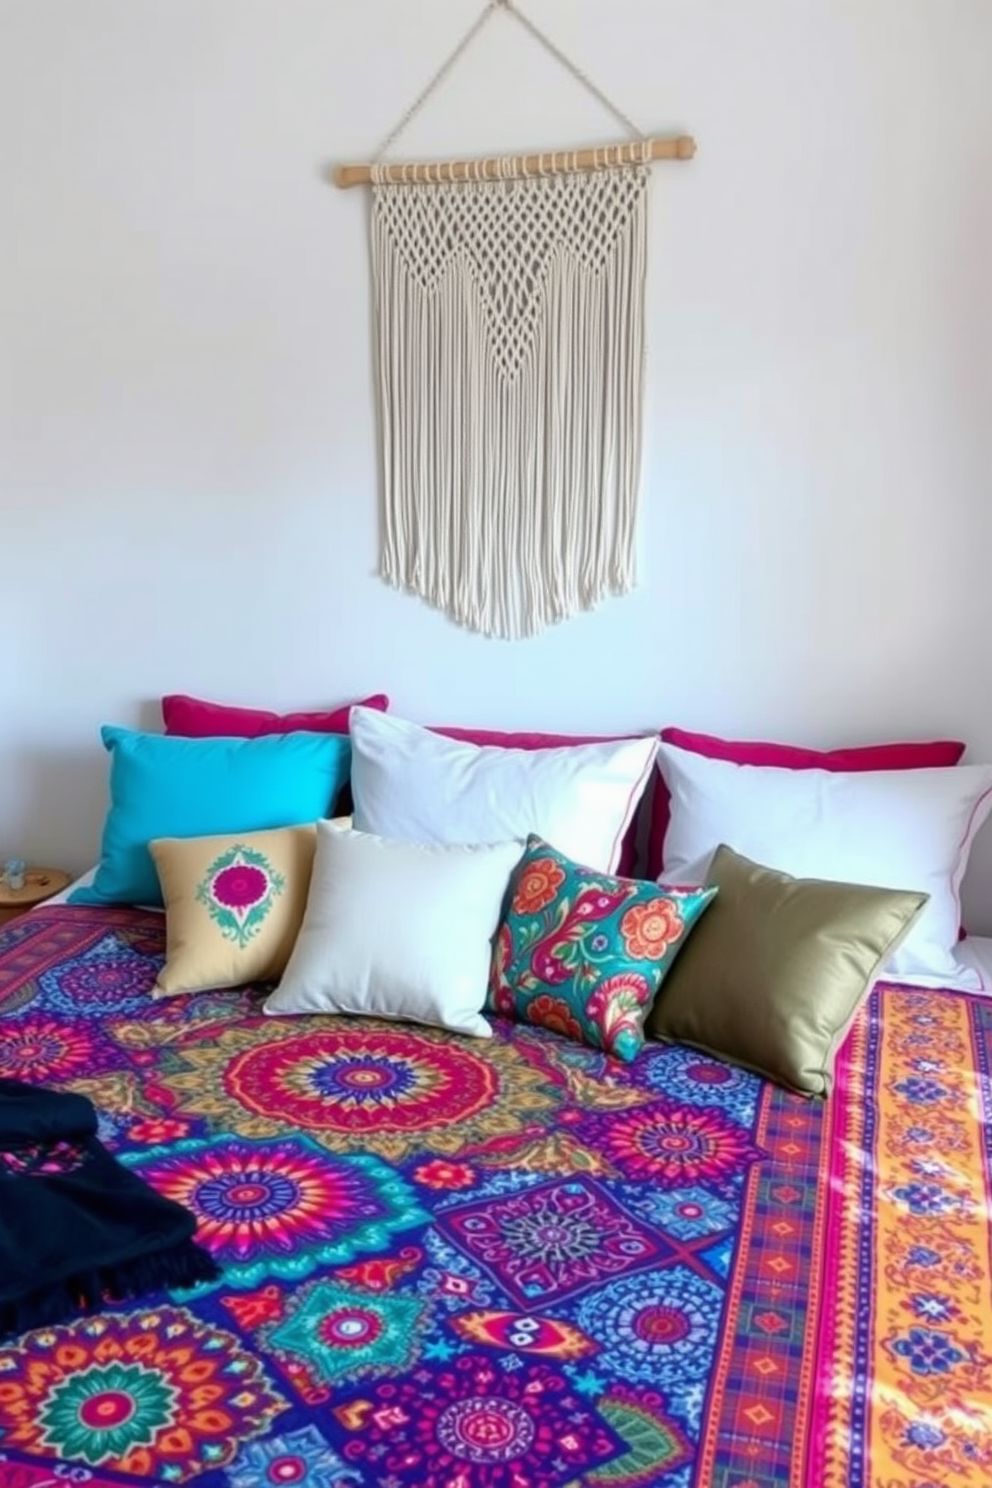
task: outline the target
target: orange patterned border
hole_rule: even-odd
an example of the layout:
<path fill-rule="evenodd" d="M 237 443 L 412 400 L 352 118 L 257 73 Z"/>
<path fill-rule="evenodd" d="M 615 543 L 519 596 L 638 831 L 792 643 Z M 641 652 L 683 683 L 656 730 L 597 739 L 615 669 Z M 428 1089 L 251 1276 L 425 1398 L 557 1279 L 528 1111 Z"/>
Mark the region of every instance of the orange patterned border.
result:
<path fill-rule="evenodd" d="M 873 1017 L 859 1021 L 845 1054 L 835 1099 L 844 1112 L 834 1139 L 827 1203 L 825 1266 L 830 1281 L 812 1349 L 815 1389 L 805 1472 L 793 1475 L 793 1488 L 983 1488 L 992 1483 L 992 1198 L 982 1117 L 982 1065 L 986 1054 L 973 1034 L 974 1001 L 952 993 L 891 988 L 873 1003 Z"/>

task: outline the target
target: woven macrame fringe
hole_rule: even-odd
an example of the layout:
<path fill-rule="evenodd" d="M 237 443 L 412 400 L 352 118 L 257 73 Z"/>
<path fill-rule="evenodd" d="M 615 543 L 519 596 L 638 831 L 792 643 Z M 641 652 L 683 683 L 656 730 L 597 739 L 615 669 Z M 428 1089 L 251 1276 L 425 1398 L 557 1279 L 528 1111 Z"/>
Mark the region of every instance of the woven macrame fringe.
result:
<path fill-rule="evenodd" d="M 643 391 L 643 332 L 646 259 L 646 171 L 631 169 L 509 183 L 379 186 L 373 192 L 372 244 L 378 331 L 378 369 L 384 481 L 380 573 L 388 583 L 419 596 L 470 630 L 506 638 L 526 636 L 633 587 Z"/>

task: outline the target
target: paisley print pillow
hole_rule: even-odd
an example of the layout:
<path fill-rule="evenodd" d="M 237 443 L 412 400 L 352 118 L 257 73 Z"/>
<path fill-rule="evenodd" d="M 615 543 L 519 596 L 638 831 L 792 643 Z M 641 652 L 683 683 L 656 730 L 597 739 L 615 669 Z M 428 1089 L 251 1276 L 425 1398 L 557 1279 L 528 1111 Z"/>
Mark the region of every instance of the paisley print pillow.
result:
<path fill-rule="evenodd" d="M 612 876 L 579 866 L 536 835 L 530 835 L 524 855 L 511 877 L 505 908 L 494 945 L 487 1010 L 552 1030 L 567 1038 L 596 1047 L 628 1063 L 636 1056 L 644 1041 L 644 1019 L 672 962 L 695 924 L 718 892 L 712 887 L 674 888 Z"/>

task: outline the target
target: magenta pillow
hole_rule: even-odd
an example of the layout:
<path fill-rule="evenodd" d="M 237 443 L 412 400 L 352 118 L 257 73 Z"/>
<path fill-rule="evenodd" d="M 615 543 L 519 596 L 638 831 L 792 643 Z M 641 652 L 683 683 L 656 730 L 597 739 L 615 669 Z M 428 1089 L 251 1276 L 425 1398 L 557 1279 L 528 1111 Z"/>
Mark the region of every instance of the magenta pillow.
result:
<path fill-rule="evenodd" d="M 216 737 L 250 738 L 302 731 L 321 733 L 348 734 L 351 704 L 328 711 L 295 713 L 282 715 L 270 711 L 236 707 L 213 703 L 184 695 L 169 695 L 162 698 L 161 705 L 166 734 L 191 738 Z M 361 700 L 360 706 L 386 712 L 390 699 L 380 694 Z"/>
<path fill-rule="evenodd" d="M 757 741 L 733 741 L 671 727 L 661 730 L 661 741 L 705 757 L 739 764 L 799 770 L 820 769 L 832 772 L 863 772 L 952 767 L 958 764 L 965 751 L 966 745 L 959 741 L 902 742 L 819 751 L 810 748 Z M 660 772 L 656 770 L 654 800 L 649 834 L 647 871 L 650 877 L 657 879 L 663 871 L 664 843 L 669 821 L 670 797 Z"/>
<path fill-rule="evenodd" d="M 622 739 L 645 738 L 645 734 L 578 736 L 531 732 L 508 732 L 445 726 L 432 726 L 432 731 L 452 739 L 481 746 L 523 750 L 527 751 L 616 742 Z M 652 777 L 624 838 L 616 873 L 622 877 L 634 877 L 637 864 L 639 827 L 642 814 L 656 794 L 660 778 L 657 771 L 652 771 Z"/>

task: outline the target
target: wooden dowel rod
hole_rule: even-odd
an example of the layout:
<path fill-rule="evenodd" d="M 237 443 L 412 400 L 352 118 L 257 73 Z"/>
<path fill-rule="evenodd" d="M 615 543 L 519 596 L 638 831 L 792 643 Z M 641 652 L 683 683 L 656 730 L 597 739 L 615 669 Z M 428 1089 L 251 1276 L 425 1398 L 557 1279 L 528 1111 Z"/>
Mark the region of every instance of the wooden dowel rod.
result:
<path fill-rule="evenodd" d="M 618 145 L 614 144 L 571 151 L 555 150 L 532 154 L 464 160 L 394 164 L 379 166 L 379 178 L 389 183 L 485 180 L 559 173 L 635 163 L 641 160 L 646 145 L 648 160 L 690 160 L 697 148 L 693 137 L 684 135 Z M 372 183 L 373 167 L 369 164 L 337 166 L 332 177 L 339 187 L 345 188 Z"/>

